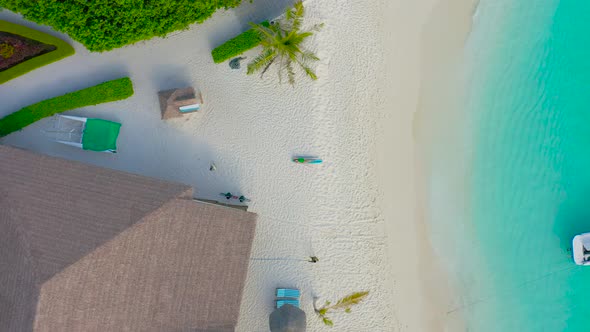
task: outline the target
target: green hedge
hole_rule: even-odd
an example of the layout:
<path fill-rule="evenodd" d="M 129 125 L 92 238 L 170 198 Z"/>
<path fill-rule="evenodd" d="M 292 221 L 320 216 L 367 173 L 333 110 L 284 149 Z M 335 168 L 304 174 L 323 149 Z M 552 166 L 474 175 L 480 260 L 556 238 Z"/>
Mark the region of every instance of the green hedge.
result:
<path fill-rule="evenodd" d="M 187 28 L 191 23 L 202 22 L 211 16 L 217 9 L 235 7 L 239 5 L 242 0 L 0 0 L 0 6 L 23 15 L 27 19 L 42 24 L 50 25 L 59 31 L 66 33 L 73 39 L 81 43 L 91 51 L 105 51 L 120 47 L 157 36 L 163 37 L 170 32 Z"/>
<path fill-rule="evenodd" d="M 258 32 L 252 29 L 250 29 L 231 39 L 219 46 L 212 50 L 212 56 L 215 63 L 220 63 L 226 60 L 241 54 L 250 49 L 254 48 L 260 44 L 261 38 Z M 266 21 L 260 23 L 266 27 L 270 24 Z"/>
<path fill-rule="evenodd" d="M 47 34 L 24 26 L 0 20 L 0 31 L 15 34 L 47 44 L 55 46 L 55 50 L 30 59 L 8 69 L 0 72 L 0 84 L 15 78 L 42 66 L 58 61 L 75 53 L 74 48 L 66 42 L 60 39 Z"/>
<path fill-rule="evenodd" d="M 0 137 L 2 137 L 19 130 L 43 118 L 51 116 L 58 113 L 86 106 L 95 105 L 103 103 L 125 99 L 133 95 L 133 88 L 131 80 L 128 77 L 105 82 L 95 86 L 80 90 L 57 97 L 45 100 L 38 103 L 27 106 L 1 119 L 0 120 Z"/>

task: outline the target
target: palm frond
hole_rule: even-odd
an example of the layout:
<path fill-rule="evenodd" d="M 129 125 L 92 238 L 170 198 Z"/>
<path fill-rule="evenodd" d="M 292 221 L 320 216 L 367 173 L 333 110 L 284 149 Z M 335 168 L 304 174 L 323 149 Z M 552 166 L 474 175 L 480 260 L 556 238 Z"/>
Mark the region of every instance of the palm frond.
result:
<path fill-rule="evenodd" d="M 301 58 L 305 61 L 317 61 L 321 60 L 312 52 L 310 51 L 306 51 L 301 53 Z"/>
<path fill-rule="evenodd" d="M 303 58 L 302 61 L 297 58 L 295 58 L 294 61 L 295 62 L 304 70 L 308 77 L 309 77 L 313 80 L 317 80 L 318 77 L 317 76 L 313 70 L 308 66 L 305 64 L 305 60 Z M 303 55 L 301 54 L 300 54 L 301 56 Z"/>
<path fill-rule="evenodd" d="M 268 39 L 266 40 L 271 40 L 275 39 L 275 33 L 271 27 L 266 27 L 260 24 L 252 23 L 250 21 L 249 25 L 256 31 L 260 34 L 263 40 Z"/>
<path fill-rule="evenodd" d="M 314 71 L 309 67 L 305 65 L 300 65 L 301 67 L 309 77 L 313 80 L 317 80 L 318 78 Z"/>
<path fill-rule="evenodd" d="M 318 32 L 324 27 L 324 23 L 319 23 L 321 24 L 316 24 L 311 27 L 310 30 L 311 31 Z"/>
<path fill-rule="evenodd" d="M 277 29 L 275 33 L 274 40 L 276 44 L 280 44 L 279 40 L 280 41 L 284 39 L 283 33 L 284 35 L 284 31 L 280 29 Z"/>
<path fill-rule="evenodd" d="M 304 14 L 304 9 L 303 4 L 300 0 L 294 4 L 293 8 L 289 11 L 291 17 L 287 19 L 291 21 L 291 29 L 295 31 L 298 31 L 301 27 Z"/>
<path fill-rule="evenodd" d="M 273 59 L 269 61 L 262 71 L 260 77 L 262 78 L 266 72 L 276 59 L 277 58 L 276 56 L 272 58 Z"/>
<path fill-rule="evenodd" d="M 279 84 L 281 84 L 283 79 L 283 72 L 285 69 L 285 54 L 283 53 L 281 53 L 279 59 L 279 67 L 278 72 L 279 80 Z"/>
<path fill-rule="evenodd" d="M 290 59 L 294 61 L 297 61 L 297 57 L 301 54 L 301 50 L 300 49 L 297 45 L 292 44 L 285 47 L 280 50 L 282 51 L 289 56 Z"/>
<path fill-rule="evenodd" d="M 349 295 L 341 299 L 335 304 L 330 307 L 330 309 L 336 310 L 337 309 L 347 308 L 351 306 L 359 303 L 367 297 L 369 293 L 368 291 L 364 291 L 362 292 L 356 292 Z"/>
<path fill-rule="evenodd" d="M 304 32 L 306 33 L 301 33 L 289 35 L 289 37 L 288 41 L 289 45 L 295 45 L 297 46 L 302 44 L 306 38 L 307 38 L 313 35 L 313 33 L 309 32 Z"/>
<path fill-rule="evenodd" d="M 254 73 L 267 66 L 272 63 L 275 57 L 276 59 L 276 54 L 274 50 L 272 49 L 267 49 L 264 51 L 248 64 L 247 69 L 247 74 L 249 75 Z"/>
<path fill-rule="evenodd" d="M 282 35 L 283 32 L 288 31 L 282 23 L 281 21 L 277 21 L 272 25 L 273 29 L 272 30 L 278 33 L 279 31 Z"/>
<path fill-rule="evenodd" d="M 287 7 L 285 10 L 285 18 L 287 21 L 291 21 L 293 17 L 293 8 L 291 7 Z"/>
<path fill-rule="evenodd" d="M 287 75 L 289 84 L 293 86 L 295 82 L 295 73 L 293 68 L 292 61 L 287 61 L 286 63 Z"/>
<path fill-rule="evenodd" d="M 293 40 L 298 42 L 298 43 L 302 42 L 307 38 L 313 35 L 313 32 L 304 32 L 300 33 L 297 33 L 293 38 Z"/>
<path fill-rule="evenodd" d="M 339 300 L 336 304 L 332 305 L 329 301 L 326 301 L 324 305 L 320 308 L 315 308 L 315 300 L 314 303 L 314 310 L 319 317 L 321 318 L 323 323 L 327 326 L 333 326 L 333 321 L 325 315 L 331 310 L 344 309 L 345 313 L 351 313 L 351 306 L 358 304 L 368 296 L 369 291 L 362 291 L 353 293 Z"/>

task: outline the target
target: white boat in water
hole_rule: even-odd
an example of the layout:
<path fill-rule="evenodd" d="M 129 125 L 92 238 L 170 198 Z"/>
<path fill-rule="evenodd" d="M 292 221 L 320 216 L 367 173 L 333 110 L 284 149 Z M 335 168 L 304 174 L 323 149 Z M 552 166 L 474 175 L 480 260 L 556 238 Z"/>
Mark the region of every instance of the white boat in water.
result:
<path fill-rule="evenodd" d="M 573 259 L 577 265 L 590 265 L 590 233 L 586 233 L 577 235 L 573 238 L 572 245 Z"/>

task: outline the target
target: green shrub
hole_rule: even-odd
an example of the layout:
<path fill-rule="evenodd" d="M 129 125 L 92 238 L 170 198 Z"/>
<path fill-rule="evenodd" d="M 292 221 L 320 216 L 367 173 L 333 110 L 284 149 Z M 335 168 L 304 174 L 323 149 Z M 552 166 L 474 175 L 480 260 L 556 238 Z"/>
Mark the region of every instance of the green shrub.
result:
<path fill-rule="evenodd" d="M 51 116 L 58 113 L 86 106 L 95 105 L 103 103 L 125 99 L 133 95 L 133 88 L 131 80 L 127 77 L 102 83 L 95 86 L 80 90 L 57 97 L 45 100 L 38 103 L 27 106 L 14 113 L 8 115 L 0 120 L 0 137 L 2 137 L 19 130 L 43 118 Z"/>
<path fill-rule="evenodd" d="M 11 45 L 6 43 L 0 43 L 0 57 L 7 59 L 11 57 L 14 53 L 14 46 Z"/>
<path fill-rule="evenodd" d="M 191 23 L 202 22 L 211 16 L 217 9 L 236 7 L 242 0 L 93 0 L 84 1 L 78 0 L 0 0 L 0 6 L 23 15 L 27 19 L 42 24 L 50 25 L 59 31 L 66 33 L 72 38 L 86 46 L 91 51 L 105 51 L 120 47 L 157 36 L 164 36 L 170 32 L 187 28 Z"/>
<path fill-rule="evenodd" d="M 10 68 L 0 72 L 0 84 L 29 72 L 35 69 L 57 61 L 69 56 L 75 53 L 73 47 L 66 42 L 60 39 L 37 30 L 5 21 L 0 21 L 0 31 L 7 32 L 18 35 L 44 43 L 55 46 L 55 50 L 33 58 L 18 64 Z"/>
<path fill-rule="evenodd" d="M 250 49 L 254 48 L 260 44 L 261 38 L 258 32 L 254 29 L 250 29 L 229 40 L 223 44 L 213 49 L 212 54 L 213 59 L 215 63 L 220 63 L 231 58 L 241 54 Z M 266 21 L 260 24 L 264 26 L 269 26 L 269 23 Z"/>

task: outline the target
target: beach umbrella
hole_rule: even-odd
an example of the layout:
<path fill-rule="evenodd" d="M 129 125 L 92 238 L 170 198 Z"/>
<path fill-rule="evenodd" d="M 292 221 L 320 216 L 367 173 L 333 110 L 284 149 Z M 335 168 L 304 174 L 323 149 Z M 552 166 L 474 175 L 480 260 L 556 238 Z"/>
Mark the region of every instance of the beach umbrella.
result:
<path fill-rule="evenodd" d="M 269 318 L 269 323 L 271 332 L 302 332 L 306 331 L 306 317 L 305 312 L 298 308 L 289 304 L 285 304 L 279 308 L 274 310 L 271 314 Z"/>

